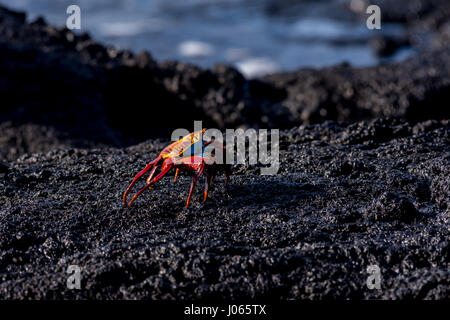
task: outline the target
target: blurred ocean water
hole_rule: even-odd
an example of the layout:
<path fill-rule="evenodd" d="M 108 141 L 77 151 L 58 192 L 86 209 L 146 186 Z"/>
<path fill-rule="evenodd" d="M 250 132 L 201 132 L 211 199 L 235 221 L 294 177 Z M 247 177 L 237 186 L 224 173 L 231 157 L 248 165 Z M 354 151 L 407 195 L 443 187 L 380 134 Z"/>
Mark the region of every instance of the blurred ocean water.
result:
<path fill-rule="evenodd" d="M 82 31 L 88 31 L 96 40 L 124 49 L 131 49 L 135 51 L 148 50 L 157 61 L 172 59 L 192 63 L 204 67 L 210 67 L 217 63 L 232 64 L 248 77 L 253 77 L 278 71 L 286 71 L 301 67 L 319 67 L 345 62 L 358 66 L 370 66 L 380 62 L 367 43 L 368 39 L 379 34 L 401 36 L 405 31 L 402 25 L 383 23 L 381 30 L 368 30 L 365 21 L 350 12 L 351 0 L 168 0 L 73 0 L 69 1 L 45 0 L 0 0 L 0 3 L 10 8 L 23 10 L 27 12 L 30 21 L 41 15 L 50 23 L 59 26 L 65 25 L 67 5 L 76 4 L 81 7 Z M 402 59 L 411 54 L 412 50 L 405 49 L 390 59 L 394 61 Z"/>

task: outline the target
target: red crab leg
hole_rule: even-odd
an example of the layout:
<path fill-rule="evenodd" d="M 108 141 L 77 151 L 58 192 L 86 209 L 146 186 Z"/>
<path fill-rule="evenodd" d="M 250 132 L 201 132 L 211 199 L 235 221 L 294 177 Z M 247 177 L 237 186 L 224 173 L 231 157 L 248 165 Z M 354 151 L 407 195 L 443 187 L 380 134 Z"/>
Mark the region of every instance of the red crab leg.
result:
<path fill-rule="evenodd" d="M 161 158 L 162 157 L 159 157 L 147 164 L 145 168 L 136 175 L 131 183 L 126 190 L 123 196 L 123 201 L 125 205 L 127 205 L 127 201 L 126 199 L 128 194 L 134 185 L 137 181 L 139 179 L 147 172 L 157 164 Z"/>
<path fill-rule="evenodd" d="M 130 207 L 134 201 L 139 195 L 153 184 L 160 180 L 172 167 L 174 165 L 170 165 L 172 166 L 169 166 L 163 171 L 158 174 L 151 182 L 147 184 L 136 193 L 132 198 L 128 204 L 128 207 Z"/>
<path fill-rule="evenodd" d="M 190 189 L 187 200 L 186 204 L 186 208 L 188 208 L 193 190 L 198 179 L 202 173 L 205 166 L 205 162 L 202 162 L 201 166 L 200 167 L 194 175 L 193 178 L 190 188 Z"/>
<path fill-rule="evenodd" d="M 174 178 L 174 182 L 178 181 L 177 180 L 178 175 L 180 170 L 181 169 L 177 168 L 175 174 Z"/>
<path fill-rule="evenodd" d="M 212 177 L 208 176 L 205 179 L 205 184 L 204 197 L 203 202 L 204 204 L 206 200 L 208 195 L 209 186 L 211 178 Z"/>
<path fill-rule="evenodd" d="M 158 167 L 156 166 L 154 166 L 152 170 L 149 175 L 149 176 L 146 181 L 146 182 L 148 185 L 151 181 Z"/>

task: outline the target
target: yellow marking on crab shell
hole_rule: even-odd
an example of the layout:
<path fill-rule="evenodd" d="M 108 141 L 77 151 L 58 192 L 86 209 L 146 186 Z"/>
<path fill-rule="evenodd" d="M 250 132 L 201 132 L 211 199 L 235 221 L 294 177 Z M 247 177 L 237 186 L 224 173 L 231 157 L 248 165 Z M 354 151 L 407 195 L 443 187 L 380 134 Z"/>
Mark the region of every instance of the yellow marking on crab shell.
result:
<path fill-rule="evenodd" d="M 172 150 L 166 154 L 163 155 L 163 159 L 173 157 L 180 156 L 195 143 L 199 141 L 200 139 L 200 132 L 193 132 L 179 140 L 179 141 L 174 143 L 174 146 Z M 206 129 L 202 129 L 201 133 L 204 133 Z"/>

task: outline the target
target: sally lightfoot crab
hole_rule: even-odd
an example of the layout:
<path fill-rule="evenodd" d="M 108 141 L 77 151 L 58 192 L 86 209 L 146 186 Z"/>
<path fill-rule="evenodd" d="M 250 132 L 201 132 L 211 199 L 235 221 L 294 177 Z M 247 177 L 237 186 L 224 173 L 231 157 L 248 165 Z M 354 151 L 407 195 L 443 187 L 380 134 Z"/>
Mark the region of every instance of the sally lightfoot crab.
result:
<path fill-rule="evenodd" d="M 155 183 L 163 178 L 172 168 L 176 168 L 174 179 L 175 183 L 180 170 L 194 171 L 193 177 L 187 199 L 186 204 L 186 209 L 189 205 L 193 190 L 200 176 L 205 172 L 205 185 L 203 203 L 207 198 L 209 188 L 214 181 L 215 177 L 219 171 L 223 171 L 226 177 L 225 188 L 228 183 L 231 170 L 231 166 L 226 164 L 221 164 L 211 161 L 215 154 L 205 152 L 205 148 L 210 144 L 214 144 L 224 152 L 225 148 L 221 142 L 217 141 L 203 141 L 201 138 L 206 129 L 201 131 L 193 132 L 164 148 L 157 158 L 147 164 L 145 168 L 137 174 L 123 195 L 123 201 L 125 205 L 130 206 L 142 192 L 149 188 Z M 137 181 L 150 170 L 150 172 L 145 185 L 127 203 L 127 196 Z M 157 169 L 161 171 L 155 176 Z M 209 149 L 214 151 L 214 148 Z"/>

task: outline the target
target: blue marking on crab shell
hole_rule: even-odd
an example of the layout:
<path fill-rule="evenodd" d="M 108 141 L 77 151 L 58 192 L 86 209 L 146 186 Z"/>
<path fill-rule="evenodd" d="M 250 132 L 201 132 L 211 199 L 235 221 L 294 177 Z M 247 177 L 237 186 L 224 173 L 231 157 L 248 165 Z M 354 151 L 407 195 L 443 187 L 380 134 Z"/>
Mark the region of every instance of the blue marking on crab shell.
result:
<path fill-rule="evenodd" d="M 185 150 L 181 156 L 183 158 L 188 156 L 192 156 L 194 155 L 199 156 L 197 155 L 204 156 L 205 143 L 207 142 L 203 141 L 198 141 L 194 143 L 191 146 Z"/>

